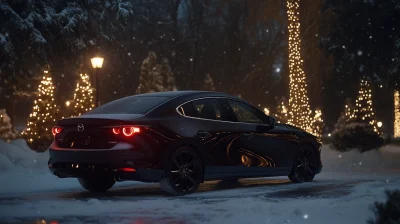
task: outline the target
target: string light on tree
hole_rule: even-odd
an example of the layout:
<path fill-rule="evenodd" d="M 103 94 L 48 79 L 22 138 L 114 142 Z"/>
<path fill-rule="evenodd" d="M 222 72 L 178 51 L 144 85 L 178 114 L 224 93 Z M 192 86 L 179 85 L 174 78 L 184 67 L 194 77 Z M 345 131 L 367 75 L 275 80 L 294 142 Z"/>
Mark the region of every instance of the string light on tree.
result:
<path fill-rule="evenodd" d="M 350 105 L 345 105 L 345 110 L 346 122 L 357 121 L 355 122 L 369 123 L 373 128 L 375 132 L 380 133 L 378 123 L 375 118 L 375 115 L 373 107 L 372 96 L 372 92 L 370 82 L 367 80 L 361 80 L 360 85 L 359 93 L 355 102 L 355 106 L 353 109 Z"/>
<path fill-rule="evenodd" d="M 394 96 L 394 116 L 395 114 L 394 123 L 394 137 L 400 137 L 400 93 L 399 91 L 395 91 Z"/>
<path fill-rule="evenodd" d="M 74 94 L 74 101 L 73 115 L 78 116 L 93 109 L 95 107 L 93 93 L 93 89 L 90 82 L 89 77 L 87 74 L 80 74 L 80 78 L 76 86 L 76 88 Z M 70 103 L 68 100 L 66 104 L 68 107 Z"/>
<path fill-rule="evenodd" d="M 49 143 L 51 143 L 53 136 L 51 132 L 51 128 L 55 123 L 58 115 L 58 111 L 57 107 L 54 102 L 54 88 L 51 77 L 48 71 L 44 71 L 44 75 L 38 88 L 38 98 L 34 100 L 34 104 L 32 112 L 29 116 L 27 124 L 26 129 L 22 134 L 27 140 L 29 144 L 37 150 L 43 150 L 42 146 L 43 147 L 47 147 Z"/>
<path fill-rule="evenodd" d="M 301 50 L 300 27 L 300 20 L 299 16 L 300 12 L 300 0 L 287 0 L 288 29 L 289 35 L 289 71 L 290 75 L 289 92 L 290 97 L 289 100 L 289 123 L 315 134 L 318 132 L 313 124 L 316 123 L 315 116 L 312 116 L 312 112 L 310 108 L 307 90 L 306 76 L 303 67 L 303 61 L 300 54 Z M 317 116 L 321 118 L 321 115 Z"/>

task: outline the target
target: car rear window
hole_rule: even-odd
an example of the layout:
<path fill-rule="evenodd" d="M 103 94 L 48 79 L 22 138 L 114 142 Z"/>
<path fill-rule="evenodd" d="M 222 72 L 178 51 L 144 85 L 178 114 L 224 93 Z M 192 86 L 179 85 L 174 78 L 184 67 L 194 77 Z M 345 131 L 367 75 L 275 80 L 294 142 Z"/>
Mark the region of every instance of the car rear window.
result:
<path fill-rule="evenodd" d="M 144 114 L 148 112 L 159 105 L 171 98 L 170 97 L 150 96 L 131 96 L 133 97 L 128 97 L 113 101 L 103 105 L 85 114 Z"/>

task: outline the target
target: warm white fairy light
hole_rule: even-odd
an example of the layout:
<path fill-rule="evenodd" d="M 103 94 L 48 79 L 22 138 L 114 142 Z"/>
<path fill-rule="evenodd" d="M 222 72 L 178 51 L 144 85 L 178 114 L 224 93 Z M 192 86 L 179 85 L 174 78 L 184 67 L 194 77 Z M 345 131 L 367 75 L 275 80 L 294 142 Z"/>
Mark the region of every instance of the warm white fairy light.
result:
<path fill-rule="evenodd" d="M 94 103 L 93 90 L 90 83 L 89 76 L 86 74 L 80 74 L 80 78 L 76 86 L 76 87 L 74 95 L 74 115 L 78 116 L 93 109 L 95 105 Z"/>
<path fill-rule="evenodd" d="M 38 88 L 38 99 L 34 100 L 34 104 L 33 109 L 29 116 L 26 128 L 23 132 L 24 137 L 31 143 L 39 139 L 48 138 L 52 138 L 51 130 L 49 131 L 56 121 L 56 116 L 58 112 L 56 106 L 54 102 L 54 87 L 50 76 L 48 71 L 44 71 L 44 75 Z"/>
<path fill-rule="evenodd" d="M 367 122 L 372 125 L 375 132 L 380 133 L 377 120 L 375 119 L 375 115 L 373 107 L 372 98 L 372 92 L 370 84 L 370 82 L 366 80 L 361 80 L 359 92 L 359 95 L 357 96 L 355 105 L 354 109 L 349 107 L 348 105 L 345 105 L 345 110 L 346 120 L 349 121 L 354 120 L 356 121 Z"/>
<path fill-rule="evenodd" d="M 290 95 L 289 102 L 289 106 L 290 110 L 288 123 L 292 124 L 319 136 L 321 130 L 316 130 L 314 126 L 315 123 L 319 122 L 322 114 L 318 114 L 317 118 L 312 116 L 312 111 L 310 108 L 307 90 L 306 76 L 303 67 L 303 61 L 300 52 L 301 43 L 300 34 L 300 20 L 299 16 L 300 0 L 287 0 L 288 29 L 289 33 L 289 70 L 290 76 L 289 91 Z"/>
<path fill-rule="evenodd" d="M 399 91 L 395 91 L 394 96 L 394 116 L 395 114 L 394 123 L 394 137 L 400 137 L 400 93 Z"/>

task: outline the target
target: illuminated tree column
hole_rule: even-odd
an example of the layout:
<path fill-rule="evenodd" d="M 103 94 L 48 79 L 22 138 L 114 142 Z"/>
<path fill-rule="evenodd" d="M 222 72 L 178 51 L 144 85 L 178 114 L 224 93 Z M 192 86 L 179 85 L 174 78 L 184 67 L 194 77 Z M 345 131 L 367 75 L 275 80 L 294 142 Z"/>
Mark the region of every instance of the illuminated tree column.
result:
<path fill-rule="evenodd" d="M 33 110 L 28 119 L 26 130 L 23 133 L 23 135 L 30 145 L 36 150 L 43 150 L 48 147 L 51 142 L 53 138 L 51 131 L 52 126 L 55 124 L 58 113 L 57 107 L 54 102 L 54 94 L 53 96 L 54 87 L 49 73 L 46 70 L 38 88 L 38 98 L 34 102 Z"/>
<path fill-rule="evenodd" d="M 400 137 L 400 93 L 399 91 L 395 91 L 394 98 L 394 112 L 395 116 L 394 125 L 394 137 Z"/>
<path fill-rule="evenodd" d="M 93 89 L 90 82 L 89 77 L 87 74 L 80 74 L 80 78 L 76 86 L 76 88 L 74 94 L 74 102 L 73 115 L 78 116 L 93 109 L 95 107 L 93 95 Z"/>
<path fill-rule="evenodd" d="M 375 119 L 375 114 L 373 109 L 372 98 L 372 92 L 370 84 L 370 82 L 366 80 L 361 80 L 359 93 L 354 110 L 353 117 L 349 120 L 353 120 L 360 122 L 367 122 L 371 124 L 374 128 L 374 132 L 378 132 L 377 122 Z"/>
<path fill-rule="evenodd" d="M 303 66 L 303 62 L 301 58 L 300 51 L 301 42 L 300 37 L 300 25 L 299 14 L 300 0 L 287 0 L 288 29 L 289 33 L 289 70 L 290 76 L 289 91 L 290 95 L 289 102 L 290 112 L 289 123 L 311 132 L 314 132 L 311 127 L 313 122 L 311 116 L 312 111 L 310 109 L 308 96 L 307 91 L 306 77 L 305 73 L 302 68 Z"/>

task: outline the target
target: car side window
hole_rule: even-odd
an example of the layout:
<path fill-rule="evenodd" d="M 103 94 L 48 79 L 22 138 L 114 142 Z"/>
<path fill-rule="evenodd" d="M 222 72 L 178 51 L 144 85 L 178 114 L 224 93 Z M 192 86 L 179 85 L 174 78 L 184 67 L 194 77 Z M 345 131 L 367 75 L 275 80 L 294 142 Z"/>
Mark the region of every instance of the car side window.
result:
<path fill-rule="evenodd" d="M 253 123 L 265 123 L 257 114 L 252 107 L 249 106 L 243 103 L 233 100 L 228 100 L 229 103 L 236 117 L 238 122 Z"/>
<path fill-rule="evenodd" d="M 192 101 L 193 106 L 198 115 L 198 118 L 208 119 L 215 120 L 224 120 L 223 117 L 222 109 L 217 99 L 201 99 L 203 100 L 198 100 Z"/>
<path fill-rule="evenodd" d="M 202 99 L 200 100 L 195 100 L 187 103 L 178 108 L 178 112 L 183 115 L 185 116 L 199 118 L 214 120 L 224 120 L 223 112 L 218 100 L 216 99 Z"/>

